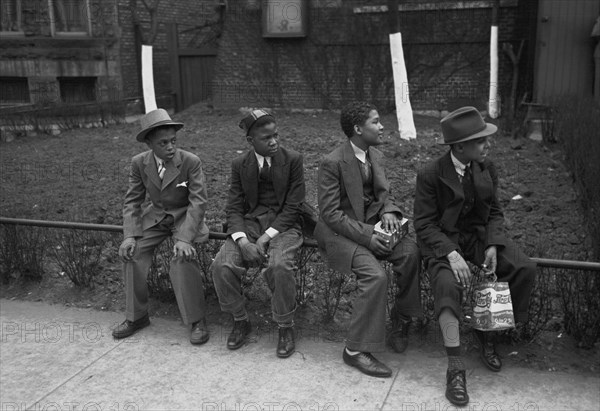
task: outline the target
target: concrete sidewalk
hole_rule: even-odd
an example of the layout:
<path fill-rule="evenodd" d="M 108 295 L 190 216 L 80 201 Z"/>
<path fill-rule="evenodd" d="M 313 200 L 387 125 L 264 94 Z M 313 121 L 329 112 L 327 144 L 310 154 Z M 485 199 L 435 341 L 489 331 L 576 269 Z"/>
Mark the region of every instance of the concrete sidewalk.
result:
<path fill-rule="evenodd" d="M 223 410 L 358 410 L 373 409 L 396 410 L 446 410 L 455 408 L 444 398 L 446 360 L 443 351 L 412 344 L 405 354 L 383 353 L 377 356 L 396 371 L 392 378 L 382 379 L 368 377 L 345 365 L 341 358 L 343 344 L 303 335 L 297 340 L 297 352 L 287 360 L 275 357 L 276 335 L 254 335 L 251 343 L 234 352 L 227 350 L 225 344 L 229 326 L 211 325 L 211 340 L 205 345 L 196 347 L 188 344 L 189 330 L 178 321 L 152 318 L 152 325 L 131 338 L 117 341 L 111 337 L 111 328 L 123 320 L 123 314 L 28 302 L 0 300 L 0 400 L 1 410 L 174 410 L 180 409 Z M 469 358 L 467 381 L 471 402 L 465 410 L 521 410 L 569 409 L 600 410 L 600 378 L 569 373 L 545 372 L 512 366 L 495 375 L 474 359 Z"/>

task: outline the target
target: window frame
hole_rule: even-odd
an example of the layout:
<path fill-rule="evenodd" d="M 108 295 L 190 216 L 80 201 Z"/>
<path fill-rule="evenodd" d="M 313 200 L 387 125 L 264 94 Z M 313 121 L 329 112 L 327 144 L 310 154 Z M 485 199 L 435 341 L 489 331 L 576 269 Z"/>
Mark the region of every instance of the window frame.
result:
<path fill-rule="evenodd" d="M 86 19 L 86 31 L 58 31 L 56 28 L 56 18 L 54 10 L 54 5 L 56 0 L 48 0 L 49 9 L 50 25 L 50 31 L 52 37 L 90 37 L 92 34 L 92 26 L 91 15 L 90 0 L 80 0 L 85 3 Z"/>
<path fill-rule="evenodd" d="M 16 8 L 16 16 L 17 26 L 18 30 L 14 31 L 4 31 L 0 29 L 0 35 L 3 37 L 24 36 L 24 31 L 22 25 L 22 0 L 14 0 Z"/>

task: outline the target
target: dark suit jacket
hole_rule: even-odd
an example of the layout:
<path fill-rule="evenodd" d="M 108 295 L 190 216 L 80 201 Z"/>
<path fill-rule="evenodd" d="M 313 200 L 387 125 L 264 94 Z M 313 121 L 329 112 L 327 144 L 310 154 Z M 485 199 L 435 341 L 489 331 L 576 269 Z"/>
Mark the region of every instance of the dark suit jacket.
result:
<path fill-rule="evenodd" d="M 172 238 L 189 243 L 207 241 L 209 231 L 204 221 L 207 200 L 206 185 L 200 159 L 193 154 L 182 150 L 177 150 L 173 159 L 168 163 L 162 182 L 159 177 L 156 163 L 151 150 L 139 154 L 133 157 L 129 177 L 129 187 L 125 197 L 123 215 L 124 237 L 142 237 L 143 231 L 156 225 L 168 214 L 173 216 L 175 228 Z M 148 194 L 150 201 L 142 211 L 142 205 Z"/>
<path fill-rule="evenodd" d="M 396 205 L 389 191 L 389 183 L 386 178 L 385 173 L 380 163 L 383 155 L 380 151 L 374 148 L 369 148 L 369 156 L 372 166 L 375 199 L 366 210 L 364 210 L 363 187 L 359 165 L 349 140 L 324 158 L 319 166 L 318 181 L 318 198 L 320 217 L 315 230 L 315 234 L 321 250 L 327 257 L 330 267 L 339 271 L 350 272 L 353 255 L 358 245 L 368 247 L 374 230 L 374 225 L 365 223 L 375 217 L 380 218 L 383 213 L 394 212 L 402 216 L 401 210 Z"/>
<path fill-rule="evenodd" d="M 297 152 L 280 147 L 278 151 L 272 158 L 271 166 L 274 190 L 279 204 L 276 217 L 270 226 L 279 231 L 283 232 L 299 224 L 299 219 L 305 196 L 305 185 L 303 171 L 303 156 Z M 245 217 L 250 216 L 258 205 L 258 163 L 253 149 L 232 161 L 231 181 L 229 190 L 228 201 L 226 208 L 228 233 L 243 232 L 248 234 L 245 222 Z"/>
<path fill-rule="evenodd" d="M 459 249 L 458 243 L 459 231 L 457 224 L 464 201 L 463 189 L 454 166 L 449 151 L 447 154 L 427 165 L 418 172 L 414 208 L 414 225 L 418 238 L 418 242 L 423 256 L 442 257 L 454 250 Z M 476 210 L 483 221 L 487 222 L 484 235 L 485 246 L 494 245 L 504 245 L 506 240 L 503 227 L 504 217 L 496 195 L 498 180 L 497 171 L 493 163 L 487 159 L 482 163 L 472 162 L 473 179 L 476 192 L 480 201 L 481 206 Z"/>

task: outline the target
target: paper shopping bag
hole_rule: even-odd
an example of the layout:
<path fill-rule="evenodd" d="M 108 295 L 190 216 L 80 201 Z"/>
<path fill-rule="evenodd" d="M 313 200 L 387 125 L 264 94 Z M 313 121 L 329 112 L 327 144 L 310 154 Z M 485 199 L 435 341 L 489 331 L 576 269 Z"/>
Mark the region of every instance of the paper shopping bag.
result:
<path fill-rule="evenodd" d="M 511 296 L 509 286 L 507 282 L 498 282 L 495 273 L 488 273 L 492 275 L 484 275 L 480 282 L 475 283 L 473 287 L 472 308 L 472 324 L 473 328 L 483 331 L 493 331 L 514 328 L 515 324 Z"/>

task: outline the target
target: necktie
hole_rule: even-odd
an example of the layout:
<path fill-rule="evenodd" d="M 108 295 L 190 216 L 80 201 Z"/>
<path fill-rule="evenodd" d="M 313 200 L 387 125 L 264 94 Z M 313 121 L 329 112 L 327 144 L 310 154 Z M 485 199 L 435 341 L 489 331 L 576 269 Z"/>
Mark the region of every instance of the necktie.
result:
<path fill-rule="evenodd" d="M 269 176 L 270 171 L 270 167 L 266 157 L 264 159 L 263 166 L 260 171 L 260 179 L 265 180 L 269 180 L 270 174 Z"/>
<path fill-rule="evenodd" d="M 368 152 L 365 155 L 365 162 L 361 164 L 363 168 L 366 180 L 366 181 L 370 181 L 371 179 L 371 164 L 369 159 Z"/>
<path fill-rule="evenodd" d="M 463 190 L 465 198 L 465 202 L 463 207 L 463 211 L 467 211 L 472 207 L 475 200 L 475 190 L 473 182 L 472 170 L 470 166 L 466 166 L 464 174 L 462 181 Z"/>
<path fill-rule="evenodd" d="M 158 169 L 158 174 L 160 179 L 162 180 L 164 176 L 166 169 L 165 163 L 166 162 L 162 161 L 161 162 Z"/>

